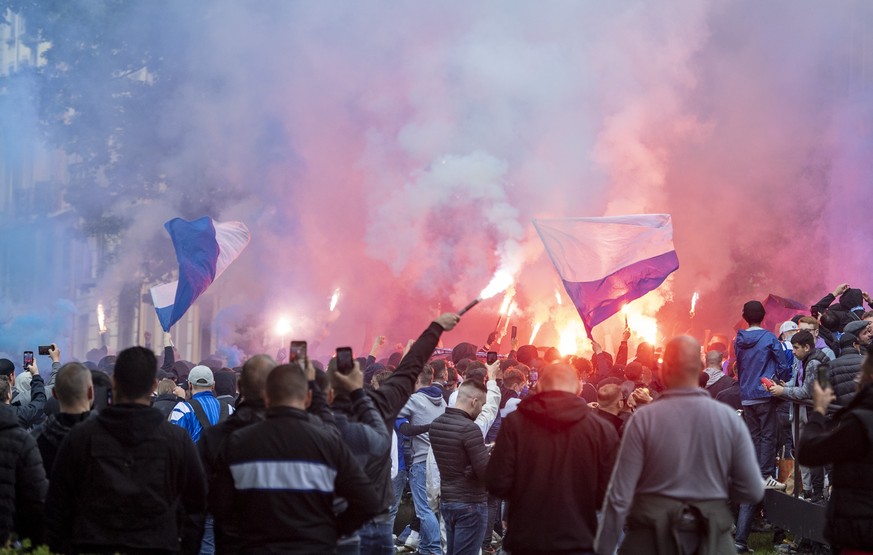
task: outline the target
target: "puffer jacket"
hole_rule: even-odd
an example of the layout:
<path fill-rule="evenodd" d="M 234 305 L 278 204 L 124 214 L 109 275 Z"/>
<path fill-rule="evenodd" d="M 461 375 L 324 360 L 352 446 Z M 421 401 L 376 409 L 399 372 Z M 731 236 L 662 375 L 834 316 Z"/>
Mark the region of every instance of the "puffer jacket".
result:
<path fill-rule="evenodd" d="M 14 530 L 21 538 L 30 538 L 36 545 L 42 541 L 43 511 L 48 484 L 35 439 L 20 426 L 16 415 L 8 405 L 0 405 L 0 545 L 5 545 Z"/>
<path fill-rule="evenodd" d="M 441 478 L 441 498 L 442 502 L 465 503 L 475 503 L 486 502 L 488 497 L 484 481 L 489 458 L 481 430 L 475 423 L 472 417 L 461 409 L 447 408 L 444 414 L 436 418 L 430 426 L 430 441 Z"/>
<path fill-rule="evenodd" d="M 828 372 L 828 376 L 836 398 L 835 404 L 843 407 L 848 406 L 856 394 L 856 385 L 854 381 L 859 372 L 863 357 L 857 350 L 850 348 L 846 348 L 837 359 L 829 363 Z"/>
<path fill-rule="evenodd" d="M 61 413 L 50 416 L 44 425 L 36 436 L 37 443 L 45 470 L 45 475 L 50 477 L 56 455 L 62 441 L 74 426 L 86 420 L 92 413 L 89 411 L 78 414 L 69 414 Z"/>

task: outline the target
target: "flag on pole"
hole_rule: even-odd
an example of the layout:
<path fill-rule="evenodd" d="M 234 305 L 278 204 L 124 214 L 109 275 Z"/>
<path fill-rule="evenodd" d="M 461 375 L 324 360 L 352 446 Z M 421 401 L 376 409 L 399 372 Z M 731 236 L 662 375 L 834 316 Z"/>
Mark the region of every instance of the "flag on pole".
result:
<path fill-rule="evenodd" d="M 173 242 L 179 266 L 179 280 L 153 287 L 150 290 L 158 318 L 164 331 L 168 331 L 185 313 L 196 300 L 224 271 L 239 255 L 250 241 L 250 232 L 242 222 L 217 222 L 207 216 L 190 222 L 179 218 L 172 219 L 164 224 Z"/>
<path fill-rule="evenodd" d="M 671 216 L 666 214 L 647 214 L 609 217 L 594 217 L 534 220 L 534 224 L 557 271 L 584 324 L 590 339 L 592 328 L 621 310 L 623 305 L 657 288 L 680 265 L 673 246 Z"/>

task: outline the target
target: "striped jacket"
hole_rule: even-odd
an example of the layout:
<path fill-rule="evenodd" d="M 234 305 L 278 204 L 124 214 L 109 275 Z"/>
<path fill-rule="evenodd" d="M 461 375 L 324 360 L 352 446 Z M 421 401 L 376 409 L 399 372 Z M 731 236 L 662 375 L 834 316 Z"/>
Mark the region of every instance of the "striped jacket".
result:
<path fill-rule="evenodd" d="M 382 509 L 374 487 L 335 430 L 323 426 L 304 411 L 289 407 L 268 408 L 266 420 L 239 430 L 229 436 L 209 494 L 209 506 L 217 522 L 221 523 L 232 544 L 229 551 L 236 553 L 294 553 L 313 555 L 335 552 L 338 533 L 347 534 L 356 530 Z M 344 498 L 349 505 L 339 516 L 334 516 L 333 501 L 335 496 Z"/>

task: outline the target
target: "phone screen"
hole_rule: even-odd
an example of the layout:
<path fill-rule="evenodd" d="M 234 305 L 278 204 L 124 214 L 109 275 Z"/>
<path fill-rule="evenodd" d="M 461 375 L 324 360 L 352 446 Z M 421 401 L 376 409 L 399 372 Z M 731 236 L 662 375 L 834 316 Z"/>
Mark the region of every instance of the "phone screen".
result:
<path fill-rule="evenodd" d="M 26 351 L 24 352 L 23 361 L 23 366 L 24 368 L 28 368 L 33 365 L 34 359 L 34 355 L 32 351 Z"/>
<path fill-rule="evenodd" d="M 290 346 L 289 357 L 289 362 L 295 362 L 299 364 L 301 368 L 305 370 L 308 362 L 307 357 L 307 341 L 292 341 Z"/>
<path fill-rule="evenodd" d="M 486 361 L 489 366 L 498 360 L 498 356 L 497 352 L 493 351 L 489 351 L 486 355 Z"/>
<path fill-rule="evenodd" d="M 337 363 L 337 371 L 343 374 L 350 374 L 354 367 L 353 353 L 351 347 L 341 347 L 336 349 Z"/>

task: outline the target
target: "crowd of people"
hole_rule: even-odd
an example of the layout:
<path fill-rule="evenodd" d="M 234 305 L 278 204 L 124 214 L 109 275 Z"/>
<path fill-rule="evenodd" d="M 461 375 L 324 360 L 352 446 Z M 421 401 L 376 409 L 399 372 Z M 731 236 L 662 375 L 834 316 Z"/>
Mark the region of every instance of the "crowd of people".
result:
<path fill-rule="evenodd" d="M 93 362 L 66 361 L 56 344 L 47 349 L 52 369 L 44 380 L 36 360 L 17 372 L 14 362 L 0 358 L 0 546 L 43 545 L 58 553 L 270 553 L 390 555 L 403 550 L 429 555 L 469 555 L 501 551 L 513 555 L 746 553 L 752 529 L 772 531 L 779 551 L 792 552 L 821 548 L 797 536 L 792 543 L 765 521 L 761 505 L 766 489 L 785 490 L 787 477 L 777 472 L 777 460 L 798 457 L 805 500 L 828 505 L 825 535 L 834 553 L 873 553 L 873 361 L 866 356 L 873 334 L 873 316 L 866 293 L 843 284 L 811 309 L 771 331 L 761 328 L 766 314 L 762 303 L 750 300 L 741 309 L 747 326 L 731 341 L 717 339 L 704 346 L 690 336 L 672 338 L 660 349 L 642 342 L 630 358 L 627 329 L 614 356 L 595 342 L 593 357 L 563 356 L 556 349 L 514 344 L 504 359 L 482 358 L 477 345 L 460 342 L 447 354 L 434 354 L 440 340 L 460 322 L 457 314 L 442 314 L 402 351 L 378 359 L 385 337 L 377 338 L 369 355 L 347 364 L 334 357 L 325 366 L 303 355 L 282 364 L 267 355 L 255 355 L 233 370 L 210 358 L 196 365 L 178 359 L 168 335 L 161 355 L 139 345 Z M 415 516 L 398 524 L 403 493 L 410 492 Z"/>

